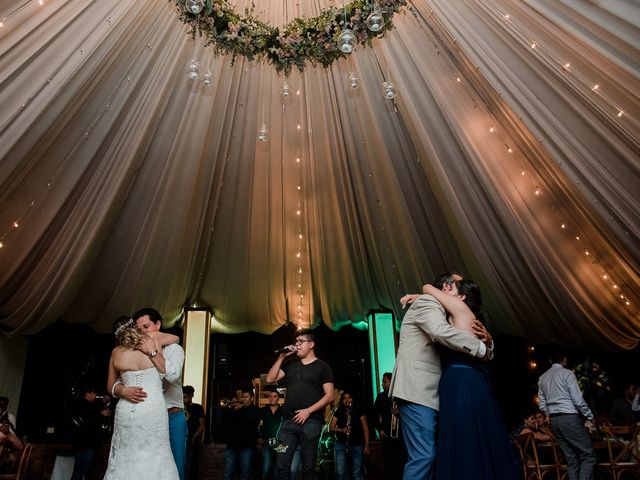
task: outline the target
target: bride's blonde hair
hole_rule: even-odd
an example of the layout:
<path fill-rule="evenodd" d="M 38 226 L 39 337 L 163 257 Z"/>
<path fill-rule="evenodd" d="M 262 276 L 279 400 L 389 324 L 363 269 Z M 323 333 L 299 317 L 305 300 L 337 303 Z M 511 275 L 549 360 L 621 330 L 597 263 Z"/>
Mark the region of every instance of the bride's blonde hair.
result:
<path fill-rule="evenodd" d="M 143 336 L 137 329 L 134 320 L 128 317 L 120 317 L 113 323 L 112 330 L 116 338 L 116 344 L 130 350 L 135 350 L 140 346 Z"/>

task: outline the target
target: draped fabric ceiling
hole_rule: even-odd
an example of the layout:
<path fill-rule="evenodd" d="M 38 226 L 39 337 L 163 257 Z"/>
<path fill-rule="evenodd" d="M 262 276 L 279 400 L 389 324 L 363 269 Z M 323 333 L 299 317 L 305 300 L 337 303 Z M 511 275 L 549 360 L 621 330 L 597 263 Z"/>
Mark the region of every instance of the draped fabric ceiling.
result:
<path fill-rule="evenodd" d="M 634 1 L 522 0 L 412 0 L 388 35 L 326 69 L 310 67 L 287 78 L 292 93 L 287 101 L 279 94 L 284 81 L 269 65 L 214 55 L 179 22 L 173 2 L 162 0 L 48 0 L 44 2 L 7 0 L 0 4 L 0 195 L 0 325 L 5 334 L 31 334 L 60 319 L 108 331 L 113 319 L 143 306 L 156 306 L 171 324 L 180 319 L 184 306 L 207 307 L 215 314 L 214 332 L 272 331 L 289 322 L 305 326 L 324 322 L 335 329 L 350 322 L 360 325 L 370 310 L 391 309 L 401 316 L 398 299 L 445 270 L 456 269 L 481 285 L 493 332 L 520 335 L 530 339 L 608 348 L 633 348 L 640 338 L 639 298 L 640 224 L 640 6 Z M 279 26 L 301 15 L 316 16 L 328 1 L 255 0 L 262 19 Z M 186 78 L 186 66 L 193 57 L 214 74 L 211 87 Z M 383 80 L 393 81 L 399 94 L 389 101 L 381 93 Z M 355 91 L 347 88 L 347 72 L 356 72 L 361 85 Z M 269 141 L 255 140 L 261 124 L 268 126 Z"/>

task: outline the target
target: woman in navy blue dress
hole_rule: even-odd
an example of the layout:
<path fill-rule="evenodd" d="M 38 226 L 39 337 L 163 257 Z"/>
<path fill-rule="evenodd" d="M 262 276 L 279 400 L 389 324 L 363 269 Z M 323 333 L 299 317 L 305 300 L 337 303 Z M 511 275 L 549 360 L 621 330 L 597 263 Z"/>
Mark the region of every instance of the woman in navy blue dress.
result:
<path fill-rule="evenodd" d="M 512 461 L 512 452 L 499 408 L 491 388 L 485 364 L 479 359 L 442 347 L 441 352 L 442 373 L 439 385 L 440 408 L 439 412 L 435 475 L 436 480 L 508 480 L 521 478 Z M 449 321 L 456 328 L 473 334 L 471 327 L 481 308 L 481 297 L 478 285 L 468 280 L 461 280 L 448 294 L 427 284 L 422 291 L 435 297 L 449 313 Z"/>

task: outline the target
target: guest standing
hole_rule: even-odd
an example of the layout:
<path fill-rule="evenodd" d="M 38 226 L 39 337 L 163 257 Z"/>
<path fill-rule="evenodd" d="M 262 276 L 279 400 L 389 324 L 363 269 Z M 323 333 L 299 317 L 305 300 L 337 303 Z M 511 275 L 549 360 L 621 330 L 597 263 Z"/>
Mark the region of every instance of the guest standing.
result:
<path fill-rule="evenodd" d="M 224 453 L 224 480 L 232 480 L 237 470 L 239 470 L 239 480 L 248 480 L 251 475 L 251 469 L 255 453 L 259 431 L 260 415 L 259 409 L 253 404 L 254 396 L 252 388 L 243 388 L 241 394 L 240 401 L 234 404 L 230 413 L 228 426 L 227 443 Z"/>
<path fill-rule="evenodd" d="M 392 372 L 387 372 L 383 374 L 381 385 L 383 390 L 377 396 L 373 406 L 372 415 L 372 422 L 375 429 L 377 430 L 381 440 L 384 463 L 385 480 L 396 480 L 402 477 L 402 471 L 406 455 L 398 427 L 396 427 L 396 431 L 392 433 L 392 421 L 398 421 L 397 417 L 398 411 L 394 412 L 394 403 L 388 394 L 392 376 Z"/>
<path fill-rule="evenodd" d="M 334 392 L 333 375 L 330 365 L 315 356 L 315 338 L 309 330 L 301 330 L 296 335 L 295 344 L 287 347 L 288 353 L 280 353 L 267 375 L 266 381 L 270 383 L 286 379 L 287 392 L 283 409 L 283 420 L 278 439 L 279 443 L 276 449 L 276 480 L 290 480 L 292 460 L 297 447 L 301 447 L 303 478 L 307 480 L 315 480 L 315 468 L 318 444 L 324 420 L 323 410 L 333 399 Z M 294 354 L 298 357 L 283 365 L 285 358 Z"/>
<path fill-rule="evenodd" d="M 363 455 L 369 455 L 369 431 L 366 416 L 353 402 L 353 395 L 345 389 L 340 398 L 340 403 L 334 414 L 330 424 L 330 431 L 336 433 L 336 440 L 334 446 L 335 480 L 361 480 Z"/>
<path fill-rule="evenodd" d="M 540 409 L 550 417 L 552 431 L 567 461 L 567 468 L 569 480 L 589 480 L 593 479 L 597 459 L 594 453 L 590 437 L 587 429 L 593 430 L 593 414 L 584 400 L 574 373 L 566 368 L 567 364 L 567 354 L 561 351 L 554 353 L 551 357 L 552 366 L 540 377 L 538 394 L 540 399 Z M 587 419 L 584 423 L 580 415 Z"/>

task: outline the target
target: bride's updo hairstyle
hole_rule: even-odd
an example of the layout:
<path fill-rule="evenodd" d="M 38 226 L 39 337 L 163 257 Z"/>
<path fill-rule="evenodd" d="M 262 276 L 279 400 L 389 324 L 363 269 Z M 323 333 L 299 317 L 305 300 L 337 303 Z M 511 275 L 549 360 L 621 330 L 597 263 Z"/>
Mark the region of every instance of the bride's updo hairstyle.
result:
<path fill-rule="evenodd" d="M 137 349 L 141 343 L 142 335 L 137 329 L 134 321 L 129 317 L 123 316 L 114 321 L 112 328 L 112 331 L 116 339 L 116 344 L 125 348 L 133 350 Z"/>
<path fill-rule="evenodd" d="M 479 287 L 473 281 L 464 279 L 457 283 L 459 295 L 465 295 L 465 303 L 475 315 L 477 319 L 481 321 L 483 320 L 482 309 L 482 299 Z"/>

